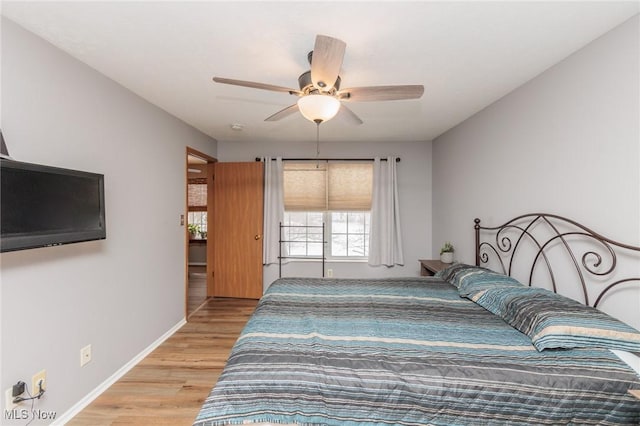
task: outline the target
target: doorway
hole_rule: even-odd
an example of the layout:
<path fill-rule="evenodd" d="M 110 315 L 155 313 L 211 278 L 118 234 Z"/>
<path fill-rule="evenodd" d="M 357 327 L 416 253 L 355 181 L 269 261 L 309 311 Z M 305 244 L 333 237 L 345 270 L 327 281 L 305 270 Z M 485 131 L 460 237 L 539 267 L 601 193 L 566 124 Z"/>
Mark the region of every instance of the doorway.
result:
<path fill-rule="evenodd" d="M 186 158 L 186 200 L 185 233 L 185 311 L 187 320 L 192 314 L 206 302 L 208 295 L 207 289 L 208 281 L 207 252 L 210 246 L 209 237 L 212 230 L 209 221 L 213 214 L 213 188 L 210 176 L 210 169 L 216 161 L 216 159 L 191 148 L 187 147 Z"/>

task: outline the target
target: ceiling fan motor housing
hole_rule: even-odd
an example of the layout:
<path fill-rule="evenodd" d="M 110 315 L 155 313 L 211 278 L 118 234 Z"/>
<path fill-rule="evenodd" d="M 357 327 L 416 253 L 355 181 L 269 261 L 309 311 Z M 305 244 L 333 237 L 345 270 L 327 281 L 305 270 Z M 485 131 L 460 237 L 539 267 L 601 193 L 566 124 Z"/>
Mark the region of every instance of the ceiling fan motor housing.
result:
<path fill-rule="evenodd" d="M 306 88 L 310 92 L 316 90 L 313 84 L 311 77 L 311 70 L 305 72 L 298 77 L 298 81 L 300 90 L 304 92 Z M 328 92 L 332 92 L 333 90 L 338 91 L 340 88 L 341 79 L 339 75 L 332 87 L 327 90 Z"/>

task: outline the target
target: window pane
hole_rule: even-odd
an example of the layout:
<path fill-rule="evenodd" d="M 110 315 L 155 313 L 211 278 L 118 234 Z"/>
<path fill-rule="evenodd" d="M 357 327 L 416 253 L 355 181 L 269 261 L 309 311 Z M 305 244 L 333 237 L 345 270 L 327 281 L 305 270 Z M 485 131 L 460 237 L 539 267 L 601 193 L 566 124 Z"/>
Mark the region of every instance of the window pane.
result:
<path fill-rule="evenodd" d="M 308 241 L 312 241 L 317 243 L 322 242 L 322 233 L 312 233 L 310 232 L 307 237 Z"/>
<path fill-rule="evenodd" d="M 331 232 L 334 234 L 343 233 L 347 233 L 347 213 L 343 212 L 331 212 L 332 227 Z"/>
<path fill-rule="evenodd" d="M 354 233 L 363 234 L 365 227 L 364 213 L 348 213 L 348 230 L 350 234 Z"/>
<path fill-rule="evenodd" d="M 289 255 L 294 256 L 306 256 L 306 243 L 302 242 L 297 242 L 293 243 L 289 243 Z"/>
<path fill-rule="evenodd" d="M 307 213 L 308 217 L 308 225 L 317 226 L 322 226 L 324 220 L 323 219 L 323 213 L 321 212 L 309 212 Z"/>
<path fill-rule="evenodd" d="M 206 232 L 207 230 L 207 212 L 200 212 L 200 228 L 202 232 Z"/>
<path fill-rule="evenodd" d="M 347 235 L 337 235 L 333 234 L 331 239 L 332 243 L 331 252 L 333 256 L 347 256 Z"/>
<path fill-rule="evenodd" d="M 291 235 L 306 235 L 306 228 L 304 227 L 299 227 L 295 226 L 297 227 L 292 227 L 288 228 L 290 236 Z"/>
<path fill-rule="evenodd" d="M 288 221 L 285 219 L 285 221 L 289 225 L 305 225 L 306 221 L 306 213 L 304 212 L 290 212 L 285 215 L 286 219 L 288 216 Z"/>
<path fill-rule="evenodd" d="M 364 235 L 351 235 L 351 233 L 348 237 L 348 249 L 347 256 L 365 256 L 364 245 Z"/>
<path fill-rule="evenodd" d="M 204 234 L 200 234 L 204 239 L 207 231 L 207 211 L 191 211 L 193 212 L 188 212 L 187 217 L 187 222 L 190 226 L 192 224 L 198 226 L 198 232 L 202 233 Z"/>
<path fill-rule="evenodd" d="M 322 256 L 323 246 L 322 248 L 322 243 L 309 243 L 308 246 L 308 253 L 306 253 L 310 256 Z"/>
<path fill-rule="evenodd" d="M 365 256 L 368 256 L 369 242 L 369 234 L 366 234 L 365 237 L 365 247 L 364 245 Z"/>
<path fill-rule="evenodd" d="M 295 234 L 290 234 L 289 237 L 289 241 L 298 242 L 306 242 L 307 239 L 306 234 L 301 234 L 297 233 Z"/>

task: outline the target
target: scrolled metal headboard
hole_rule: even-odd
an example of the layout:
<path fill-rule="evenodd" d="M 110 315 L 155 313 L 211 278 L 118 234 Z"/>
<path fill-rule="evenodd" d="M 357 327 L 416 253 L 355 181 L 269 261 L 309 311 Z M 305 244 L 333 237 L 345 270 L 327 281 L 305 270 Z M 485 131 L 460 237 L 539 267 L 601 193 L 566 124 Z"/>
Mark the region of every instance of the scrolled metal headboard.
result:
<path fill-rule="evenodd" d="M 524 269 L 528 268 L 528 286 L 532 285 L 534 272 L 541 269 L 546 275 L 554 292 L 558 292 L 558 281 L 554 270 L 556 254 L 559 250 L 564 253 L 563 258 L 569 258 L 570 262 L 563 261 L 562 268 L 571 270 L 578 277 L 584 304 L 597 307 L 605 295 L 618 286 L 631 282 L 640 283 L 640 276 L 621 277 L 617 275 L 618 260 L 622 253 L 634 254 L 632 263 L 640 266 L 640 247 L 624 244 L 603 236 L 572 220 L 558 215 L 542 213 L 533 213 L 519 216 L 499 226 L 493 227 L 481 226 L 481 219 L 475 218 L 475 262 L 477 266 L 486 266 L 490 263 L 499 265 L 503 273 L 512 276 L 516 262 L 519 267 L 525 262 Z M 591 298 L 588 290 L 594 281 L 605 287 L 595 292 L 595 297 Z M 589 302 L 595 299 L 594 304 Z"/>

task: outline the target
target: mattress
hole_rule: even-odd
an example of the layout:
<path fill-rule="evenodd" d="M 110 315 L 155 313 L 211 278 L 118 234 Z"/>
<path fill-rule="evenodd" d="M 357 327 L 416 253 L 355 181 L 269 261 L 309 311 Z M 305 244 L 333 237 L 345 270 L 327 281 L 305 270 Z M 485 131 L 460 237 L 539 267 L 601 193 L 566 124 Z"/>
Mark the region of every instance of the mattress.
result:
<path fill-rule="evenodd" d="M 281 278 L 269 287 L 233 348 L 226 366 L 217 383 L 205 401 L 194 423 L 199 426 L 262 423 L 285 424 L 362 425 L 595 424 L 640 424 L 640 402 L 628 393 L 628 389 L 640 389 L 640 379 L 632 369 L 607 349 L 536 350 L 528 337 L 470 300 L 460 297 L 453 286 L 436 278 L 417 277 L 401 279 L 337 279 Z"/>

